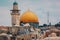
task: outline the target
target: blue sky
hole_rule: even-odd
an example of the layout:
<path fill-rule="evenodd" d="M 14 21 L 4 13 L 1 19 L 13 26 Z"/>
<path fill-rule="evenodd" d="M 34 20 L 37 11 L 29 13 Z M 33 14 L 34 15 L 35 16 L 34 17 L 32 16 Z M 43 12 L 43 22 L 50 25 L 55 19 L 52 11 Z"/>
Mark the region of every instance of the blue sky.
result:
<path fill-rule="evenodd" d="M 19 5 L 18 4 L 20 11 L 21 9 L 21 14 L 27 10 L 29 9 L 34 12 L 35 12 L 35 13 L 38 17 L 39 19 L 39 23 L 42 24 L 47 23 L 47 14 L 49 11 L 49 21 L 53 24 L 55 24 L 59 22 L 60 20 L 60 0 L 15 0 L 17 1 Z M 10 12 L 11 14 L 10 10 L 12 9 L 12 7 L 14 0 L 0 0 L 0 25 L 11 25 L 11 17 Z"/>

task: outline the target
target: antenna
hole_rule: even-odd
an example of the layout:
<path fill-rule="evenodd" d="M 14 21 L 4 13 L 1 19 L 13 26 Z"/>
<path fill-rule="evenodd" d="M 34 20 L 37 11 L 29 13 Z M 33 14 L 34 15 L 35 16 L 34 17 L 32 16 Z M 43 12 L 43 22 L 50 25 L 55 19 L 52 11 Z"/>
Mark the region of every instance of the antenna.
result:
<path fill-rule="evenodd" d="M 49 12 L 47 12 L 47 22 L 49 26 Z"/>

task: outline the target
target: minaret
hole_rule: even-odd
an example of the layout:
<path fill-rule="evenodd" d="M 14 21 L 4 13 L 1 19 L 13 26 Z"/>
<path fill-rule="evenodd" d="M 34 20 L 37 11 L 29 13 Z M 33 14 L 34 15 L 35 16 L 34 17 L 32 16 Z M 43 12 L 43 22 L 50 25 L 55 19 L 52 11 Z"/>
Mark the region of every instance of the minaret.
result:
<path fill-rule="evenodd" d="M 13 4 L 13 10 L 10 11 L 12 11 L 11 15 L 12 19 L 11 22 L 12 20 L 12 26 L 19 25 L 19 19 L 20 13 L 19 12 L 20 10 L 18 8 L 18 4 L 19 3 L 15 2 Z"/>

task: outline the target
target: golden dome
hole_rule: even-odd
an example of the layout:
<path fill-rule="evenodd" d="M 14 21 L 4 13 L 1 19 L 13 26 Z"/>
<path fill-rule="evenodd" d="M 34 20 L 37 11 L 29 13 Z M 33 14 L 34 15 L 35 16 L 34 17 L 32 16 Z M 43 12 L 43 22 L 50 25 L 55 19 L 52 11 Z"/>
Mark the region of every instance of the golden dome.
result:
<path fill-rule="evenodd" d="M 21 21 L 24 22 L 38 22 L 38 18 L 32 11 L 28 10 L 22 14 L 20 18 L 20 23 Z"/>

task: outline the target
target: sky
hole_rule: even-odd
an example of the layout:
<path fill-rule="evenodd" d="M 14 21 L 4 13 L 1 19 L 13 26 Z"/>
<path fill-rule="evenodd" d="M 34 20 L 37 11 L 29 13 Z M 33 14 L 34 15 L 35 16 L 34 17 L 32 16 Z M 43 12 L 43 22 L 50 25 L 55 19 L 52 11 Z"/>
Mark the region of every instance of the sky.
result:
<path fill-rule="evenodd" d="M 40 26 L 42 24 L 47 24 L 48 23 L 47 20 L 48 16 L 47 15 L 49 12 L 49 22 L 51 22 L 51 24 L 55 24 L 59 22 L 60 20 L 60 0 L 16 0 L 16 1 L 18 4 L 19 9 L 21 10 L 20 14 L 24 14 L 22 13 L 29 9 L 35 13 L 38 17 L 39 18 L 39 22 Z M 9 26 L 11 25 L 11 14 L 10 16 L 11 11 L 10 10 L 12 9 L 13 3 L 15 0 L 0 0 L 0 25 L 4 25 Z"/>

